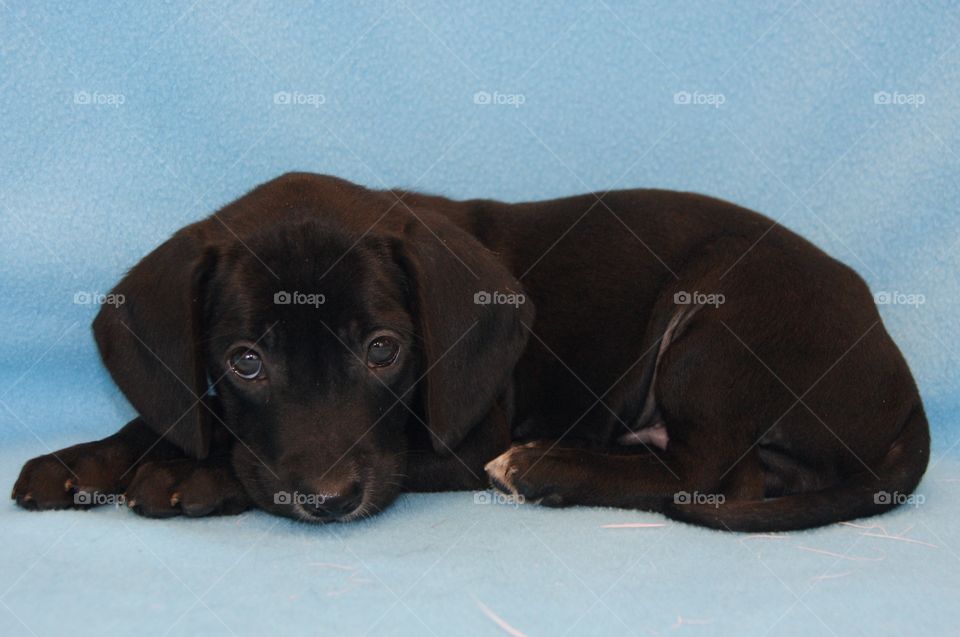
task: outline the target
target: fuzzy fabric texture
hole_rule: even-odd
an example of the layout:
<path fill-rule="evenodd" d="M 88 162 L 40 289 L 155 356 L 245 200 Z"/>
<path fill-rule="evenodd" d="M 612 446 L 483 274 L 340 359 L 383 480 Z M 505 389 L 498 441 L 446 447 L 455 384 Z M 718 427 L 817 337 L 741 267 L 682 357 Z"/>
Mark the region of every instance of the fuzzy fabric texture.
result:
<path fill-rule="evenodd" d="M 383 516 L 360 524 L 311 527 L 253 512 L 227 519 L 148 521 L 118 510 L 33 514 L 0 505 L 0 634 L 311 634 L 665 634 L 942 634 L 960 621 L 957 517 L 960 351 L 956 338 L 960 300 L 960 123 L 960 12 L 953 2 L 904 3 L 789 0 L 761 4 L 582 1 L 543 4 L 382 1 L 337 4 L 224 2 L 63 3 L 59 6 L 8 0 L 0 4 L 0 313 L 0 482 L 11 486 L 24 460 L 69 443 L 105 436 L 131 418 L 130 408 L 101 368 L 88 330 L 97 301 L 130 266 L 177 229 L 288 169 L 330 173 L 370 186 L 415 188 L 459 198 L 488 197 L 517 201 L 617 188 L 656 187 L 704 192 L 764 212 L 857 269 L 878 295 L 884 322 L 910 362 L 926 403 L 934 438 L 932 468 L 921 487 L 922 503 L 852 526 L 765 538 L 727 535 L 676 524 L 652 514 L 600 509 L 557 510 L 489 504 L 469 493 L 404 497 Z M 665 524 L 651 527 L 602 528 L 617 523 Z"/>

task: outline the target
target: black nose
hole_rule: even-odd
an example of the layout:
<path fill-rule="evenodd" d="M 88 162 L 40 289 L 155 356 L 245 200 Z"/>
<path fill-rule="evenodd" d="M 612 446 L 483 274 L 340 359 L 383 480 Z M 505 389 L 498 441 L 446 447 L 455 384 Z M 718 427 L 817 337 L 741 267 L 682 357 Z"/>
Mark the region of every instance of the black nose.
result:
<path fill-rule="evenodd" d="M 333 485 L 327 485 L 323 488 L 312 487 L 306 485 L 300 489 L 300 504 L 307 513 L 315 517 L 328 518 L 337 518 L 350 514 L 361 504 L 362 496 L 362 490 L 359 482 L 354 481 L 337 486 Z"/>

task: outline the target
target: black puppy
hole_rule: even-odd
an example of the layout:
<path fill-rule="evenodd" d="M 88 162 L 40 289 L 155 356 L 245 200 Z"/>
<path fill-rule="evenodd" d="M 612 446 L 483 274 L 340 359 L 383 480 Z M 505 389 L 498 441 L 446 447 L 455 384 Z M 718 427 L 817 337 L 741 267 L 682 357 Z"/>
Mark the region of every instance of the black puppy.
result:
<path fill-rule="evenodd" d="M 252 506 L 304 520 L 356 519 L 385 507 L 401 489 L 427 491 L 480 488 L 488 483 L 528 500 L 551 505 L 605 505 L 662 511 L 672 517 L 722 529 L 762 531 L 805 528 L 882 512 L 902 501 L 918 484 L 928 461 L 929 435 L 922 404 L 907 365 L 882 325 L 869 290 L 853 271 L 766 217 L 725 202 L 693 194 L 648 190 L 624 191 L 513 205 L 484 200 L 460 201 L 399 191 L 372 191 L 332 177 L 293 173 L 268 182 L 205 220 L 186 227 L 142 260 L 114 289 L 126 303 L 102 307 L 93 329 L 105 366 L 140 416 L 109 437 L 28 461 L 12 495 L 26 509 L 89 506 L 88 493 L 124 493 L 134 511 L 153 517 L 234 513 Z"/>

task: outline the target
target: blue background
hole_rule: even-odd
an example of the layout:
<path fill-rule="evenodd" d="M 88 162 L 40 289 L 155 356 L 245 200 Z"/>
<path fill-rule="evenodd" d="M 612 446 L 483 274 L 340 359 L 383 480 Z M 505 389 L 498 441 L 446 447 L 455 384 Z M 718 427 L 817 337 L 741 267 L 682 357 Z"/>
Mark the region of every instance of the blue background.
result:
<path fill-rule="evenodd" d="M 11 485 L 24 459 L 73 442 L 109 434 L 130 418 L 130 409 L 100 366 L 88 329 L 97 308 L 85 296 L 108 291 L 125 269 L 176 230 L 285 170 L 325 171 L 372 187 L 411 187 L 458 198 L 491 197 L 515 201 L 626 187 L 660 187 L 705 192 L 765 212 L 857 269 L 875 292 L 924 303 L 881 305 L 884 321 L 910 362 L 925 400 L 935 437 L 921 505 L 866 522 L 883 530 L 838 526 L 819 531 L 750 540 L 672 524 L 653 514 L 597 509 L 562 511 L 475 504 L 471 493 L 405 497 L 386 515 L 359 525 L 313 528 L 255 513 L 223 520 L 149 522 L 120 510 L 31 514 L 0 504 L 0 634 L 58 634 L 68 621 L 74 634 L 189 632 L 315 634 L 499 634 L 485 607 L 528 635 L 620 633 L 762 634 L 942 632 L 958 622 L 958 532 L 955 528 L 960 348 L 956 343 L 960 241 L 960 7 L 950 2 L 707 2 L 429 3 L 410 0 L 354 3 L 169 2 L 156 5 L 75 1 L 61 6 L 6 0 L 0 4 L 0 305 L 0 482 Z M 640 521 L 667 525 L 642 529 L 601 529 L 602 524 Z"/>

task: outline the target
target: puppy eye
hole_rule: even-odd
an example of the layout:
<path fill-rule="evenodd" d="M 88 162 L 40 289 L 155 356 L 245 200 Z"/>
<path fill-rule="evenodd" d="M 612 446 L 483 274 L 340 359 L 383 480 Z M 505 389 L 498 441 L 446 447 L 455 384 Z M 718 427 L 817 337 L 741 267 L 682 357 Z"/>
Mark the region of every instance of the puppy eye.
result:
<path fill-rule="evenodd" d="M 236 375 L 246 380 L 251 380 L 255 379 L 261 375 L 263 368 L 263 364 L 259 354 L 251 350 L 239 350 L 230 357 L 230 368 Z"/>
<path fill-rule="evenodd" d="M 389 336 L 378 336 L 372 340 L 368 346 L 367 355 L 367 365 L 372 368 L 386 367 L 392 364 L 396 361 L 400 348 L 399 342 L 395 339 Z"/>

